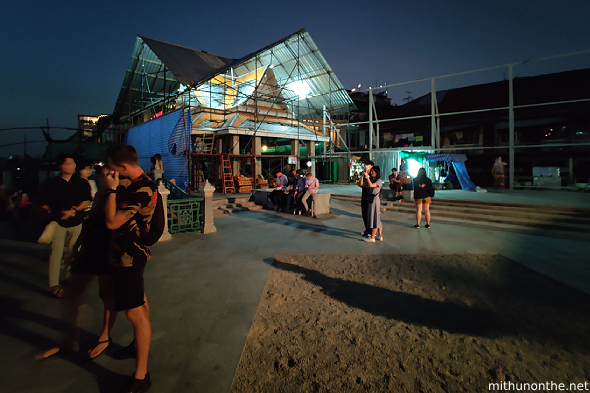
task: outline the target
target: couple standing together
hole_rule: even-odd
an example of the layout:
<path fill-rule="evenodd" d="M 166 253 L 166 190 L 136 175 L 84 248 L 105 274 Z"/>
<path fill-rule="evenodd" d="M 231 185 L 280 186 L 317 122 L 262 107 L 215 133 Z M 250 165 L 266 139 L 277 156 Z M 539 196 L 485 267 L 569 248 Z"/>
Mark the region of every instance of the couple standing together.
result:
<path fill-rule="evenodd" d="M 98 178 L 100 189 L 95 198 L 92 211 L 82 226 L 81 234 L 73 250 L 72 272 L 63 296 L 62 315 L 67 327 L 61 340 L 55 347 L 36 355 L 37 360 L 47 358 L 62 350 L 75 348 L 77 313 L 82 294 L 95 274 L 99 276 L 99 293 L 104 305 L 104 321 L 103 329 L 93 349 L 88 352 L 88 358 L 93 359 L 102 353 L 111 343 L 111 332 L 118 311 L 124 311 L 134 327 L 134 342 L 116 353 L 115 358 L 136 358 L 136 370 L 119 393 L 137 393 L 146 391 L 152 386 L 147 368 L 151 337 L 151 327 L 148 304 L 144 291 L 143 271 L 150 256 L 148 245 L 153 244 L 148 238 L 155 232 L 153 227 L 164 223 L 155 215 L 164 213 L 157 209 L 158 195 L 155 183 L 146 176 L 139 165 L 137 152 L 132 146 L 120 145 L 110 150 L 108 164 Z M 126 187 L 120 185 L 119 176 L 129 180 Z"/>
<path fill-rule="evenodd" d="M 379 166 L 374 166 L 373 161 L 367 161 L 365 165 L 365 171 L 361 173 L 361 177 L 358 184 L 362 189 L 361 205 L 363 218 L 365 229 L 362 234 L 364 242 L 375 242 L 376 240 L 383 241 L 382 229 L 382 225 L 380 217 L 380 199 L 379 195 L 383 185 Z"/>

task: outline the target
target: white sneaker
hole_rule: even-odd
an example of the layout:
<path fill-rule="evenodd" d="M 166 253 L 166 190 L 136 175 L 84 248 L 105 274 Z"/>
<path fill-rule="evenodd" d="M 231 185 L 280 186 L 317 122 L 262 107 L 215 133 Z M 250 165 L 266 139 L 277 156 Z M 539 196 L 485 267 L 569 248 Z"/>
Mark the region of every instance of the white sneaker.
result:
<path fill-rule="evenodd" d="M 383 241 L 383 239 L 384 241 L 383 236 L 376 236 L 376 240 Z"/>
<path fill-rule="evenodd" d="M 363 239 L 363 241 L 367 242 L 371 242 L 374 243 L 375 241 L 375 239 L 373 238 L 368 237 L 368 238 Z"/>

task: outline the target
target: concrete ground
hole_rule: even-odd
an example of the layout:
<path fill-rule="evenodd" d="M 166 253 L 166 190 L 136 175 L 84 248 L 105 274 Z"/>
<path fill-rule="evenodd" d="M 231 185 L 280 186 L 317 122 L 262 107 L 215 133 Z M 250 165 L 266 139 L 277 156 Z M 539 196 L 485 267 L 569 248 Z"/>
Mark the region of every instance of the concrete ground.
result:
<path fill-rule="evenodd" d="M 432 218 L 432 229 L 413 229 L 413 215 L 389 212 L 382 214 L 384 242 L 364 243 L 359 235 L 363 228 L 359 205 L 348 202 L 332 201 L 332 214 L 315 219 L 270 211 L 250 212 L 215 217 L 217 233 L 209 235 L 186 235 L 155 245 L 145 273 L 147 294 L 150 304 L 153 333 L 149 367 L 153 382 L 151 391 L 160 393 L 175 392 L 228 392 L 274 257 L 278 253 L 349 254 L 499 253 L 590 295 L 590 242 L 553 237 L 551 231 L 541 230 L 492 228 L 469 222 L 442 223 Z M 112 336 L 114 343 L 103 355 L 91 362 L 82 362 L 78 354 L 65 354 L 41 361 L 33 360 L 34 353 L 52 345 L 60 331 L 59 311 L 60 301 L 46 296 L 47 266 L 47 248 L 37 244 L 0 240 L 2 251 L 0 258 L 0 368 L 0 392 L 113 392 L 134 369 L 134 360 L 115 361 L 109 355 L 132 340 L 131 325 L 121 314 Z M 474 199 L 478 200 L 589 208 L 590 194 L 561 191 L 530 191 L 495 193 L 480 193 L 457 191 L 436 191 L 441 199 Z M 88 290 L 81 311 L 80 326 L 85 329 L 84 339 L 93 340 L 101 325 L 101 304 L 97 296 L 97 286 L 95 281 Z M 361 192 L 356 186 L 322 186 L 321 192 L 352 194 Z"/>

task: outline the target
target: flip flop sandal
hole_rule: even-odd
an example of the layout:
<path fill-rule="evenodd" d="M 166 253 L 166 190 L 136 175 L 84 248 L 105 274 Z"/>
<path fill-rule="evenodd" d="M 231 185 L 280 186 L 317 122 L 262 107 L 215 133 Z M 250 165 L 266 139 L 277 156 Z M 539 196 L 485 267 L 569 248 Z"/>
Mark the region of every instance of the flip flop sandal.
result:
<path fill-rule="evenodd" d="M 103 341 L 98 341 L 96 345 L 90 350 L 89 350 L 87 354 L 89 360 L 93 360 L 95 359 L 103 353 L 109 347 L 112 342 L 112 338 L 107 339 L 109 340 Z M 99 346 L 104 344 L 108 344 L 96 355 L 91 357 L 91 353 Z"/>
<path fill-rule="evenodd" d="M 51 297 L 58 298 L 62 298 L 64 295 L 64 291 L 62 287 L 58 285 L 54 286 L 49 289 L 49 294 Z"/>

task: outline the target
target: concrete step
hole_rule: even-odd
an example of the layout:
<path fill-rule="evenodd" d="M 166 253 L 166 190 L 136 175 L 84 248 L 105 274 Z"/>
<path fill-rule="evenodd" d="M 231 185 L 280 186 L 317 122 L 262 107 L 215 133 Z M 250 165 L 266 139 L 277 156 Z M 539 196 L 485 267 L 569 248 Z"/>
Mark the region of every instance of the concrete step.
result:
<path fill-rule="evenodd" d="M 438 203 L 432 203 L 430 209 L 432 212 L 459 212 L 465 214 L 476 214 L 493 216 L 498 217 L 509 217 L 515 219 L 521 219 L 544 220 L 555 222 L 574 223 L 579 224 L 590 225 L 590 218 L 574 213 L 559 212 L 541 209 L 522 209 L 518 207 L 514 207 L 509 209 L 502 209 L 495 206 L 485 206 L 467 205 L 468 207 L 460 205 L 449 205 Z M 413 203 L 401 202 L 382 202 L 382 207 L 386 207 L 390 210 L 403 209 L 405 208 L 415 210 L 415 206 Z"/>
<path fill-rule="evenodd" d="M 441 220 L 447 219 L 449 220 L 470 221 L 485 225 L 505 225 L 536 228 L 551 230 L 590 233 L 590 221 L 588 217 L 590 210 L 584 209 L 574 209 L 557 207 L 531 206 L 512 204 L 495 204 L 440 200 L 434 200 L 430 208 L 434 219 Z M 382 200 L 382 211 L 405 213 L 411 215 L 415 215 L 415 204 L 411 202 L 395 202 Z M 360 204 L 360 196 L 354 195 L 332 195 L 332 199 Z"/>
<path fill-rule="evenodd" d="M 489 211 L 482 214 L 484 212 L 464 212 L 458 209 L 438 209 L 434 206 L 430 206 L 433 217 L 458 219 L 466 221 L 472 221 L 493 223 L 524 226 L 550 230 L 552 229 L 564 231 L 590 232 L 590 224 L 576 221 L 572 218 L 570 221 L 561 219 L 563 217 L 555 217 L 548 215 L 537 216 L 531 215 L 524 217 L 517 217 L 513 215 L 490 214 Z M 401 206 L 386 206 L 382 207 L 382 211 L 386 211 L 411 214 L 415 214 L 415 205 L 408 203 L 402 203 Z"/>
<path fill-rule="evenodd" d="M 590 209 L 572 208 L 557 206 L 536 206 L 516 204 L 484 203 L 486 202 L 469 201 L 467 202 L 453 200 L 433 199 L 431 204 L 436 205 L 457 206 L 479 208 L 483 207 L 492 208 L 496 210 L 516 211 L 527 212 L 550 212 L 553 214 L 564 214 L 590 218 Z"/>
<path fill-rule="evenodd" d="M 242 203 L 249 202 L 251 197 L 252 196 L 237 196 L 235 197 L 231 197 L 216 199 L 213 200 L 213 207 L 220 206 L 231 203 Z"/>
<path fill-rule="evenodd" d="M 214 216 L 221 216 L 225 214 L 230 214 L 247 211 L 257 211 L 262 210 L 262 206 L 254 205 L 253 206 L 241 207 L 233 207 L 213 209 L 215 210 L 213 212 Z"/>
<path fill-rule="evenodd" d="M 480 207 L 491 208 L 498 210 L 529 212 L 544 212 L 561 213 L 570 215 L 590 218 L 590 209 L 574 208 L 555 206 L 542 206 L 515 204 L 495 203 L 491 203 L 475 201 L 462 201 L 433 198 L 432 205 L 458 206 L 463 207 L 482 208 Z M 332 198 L 347 201 L 356 201 L 360 202 L 360 195 L 334 195 L 333 193 Z M 397 203 L 394 201 L 386 200 L 381 198 L 382 204 L 387 203 Z M 402 203 L 406 202 L 404 199 Z"/>
<path fill-rule="evenodd" d="M 537 218 L 532 218 L 531 216 L 523 217 L 518 217 L 507 215 L 481 214 L 482 213 L 465 212 L 457 210 L 437 210 L 433 205 L 430 208 L 433 217 L 442 218 L 451 218 L 466 221 L 491 222 L 500 224 L 517 225 L 526 226 L 543 229 L 554 229 L 562 231 L 581 231 L 590 232 L 590 224 L 564 221 L 557 217 L 546 216 Z M 411 215 L 415 214 L 416 210 L 415 206 L 409 206 L 408 203 L 398 207 L 385 206 L 381 208 L 381 211 L 387 211 L 401 213 L 406 213 Z"/>
<path fill-rule="evenodd" d="M 221 205 L 213 206 L 214 210 L 216 209 L 231 208 L 245 207 L 249 207 L 258 206 L 252 201 L 246 201 L 248 202 L 233 203 L 229 203 Z"/>

